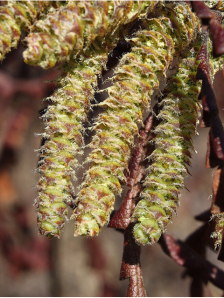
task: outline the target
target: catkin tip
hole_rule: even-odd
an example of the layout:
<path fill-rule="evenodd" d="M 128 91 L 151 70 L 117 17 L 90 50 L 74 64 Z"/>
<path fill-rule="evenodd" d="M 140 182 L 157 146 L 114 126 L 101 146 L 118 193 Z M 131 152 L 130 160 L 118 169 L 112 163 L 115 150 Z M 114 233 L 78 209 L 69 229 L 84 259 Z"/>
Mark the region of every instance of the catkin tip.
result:
<path fill-rule="evenodd" d="M 75 228 L 74 232 L 74 236 L 91 236 L 89 237 L 97 236 L 99 233 L 99 226 L 97 222 L 93 217 L 91 213 L 86 213 L 76 217 Z"/>

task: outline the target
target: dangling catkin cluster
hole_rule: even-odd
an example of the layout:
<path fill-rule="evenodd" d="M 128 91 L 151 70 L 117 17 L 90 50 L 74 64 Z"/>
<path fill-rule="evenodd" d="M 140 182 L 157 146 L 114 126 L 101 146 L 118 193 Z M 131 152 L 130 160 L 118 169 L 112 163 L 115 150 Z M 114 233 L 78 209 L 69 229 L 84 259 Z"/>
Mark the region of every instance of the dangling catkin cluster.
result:
<path fill-rule="evenodd" d="M 196 82 L 195 77 L 198 62 L 196 57 L 201 41 L 199 20 L 192 11 L 189 1 L 140 1 L 118 0 L 105 1 L 99 0 L 89 1 L 85 0 L 75 1 L 19 1 L 9 0 L 6 5 L 0 5 L 0 61 L 14 47 L 18 44 L 22 30 L 29 32 L 25 40 L 27 47 L 23 54 L 25 62 L 31 65 L 47 68 L 60 65 L 64 72 L 56 81 L 58 88 L 50 98 L 50 103 L 42 117 L 46 124 L 44 136 L 45 141 L 40 150 L 40 160 L 37 168 L 41 175 L 38 185 L 38 197 L 35 202 L 38 215 L 38 225 L 40 233 L 49 237 L 59 237 L 67 218 L 67 205 L 75 206 L 72 217 L 75 221 L 75 236 L 79 235 L 96 236 L 102 227 L 108 223 L 113 207 L 116 195 L 121 193 L 121 183 L 126 182 L 124 173 L 127 169 L 131 151 L 137 138 L 139 129 L 143 122 L 143 114 L 149 110 L 152 96 L 158 93 L 170 72 L 169 68 L 179 62 L 176 74 L 171 76 L 165 89 L 158 116 L 160 123 L 155 129 L 155 150 L 151 155 L 143 190 L 131 219 L 134 225 L 134 234 L 137 244 L 155 243 L 165 230 L 179 204 L 179 193 L 184 184 L 183 180 L 190 162 L 192 143 L 192 136 L 195 132 L 199 109 L 198 97 L 200 82 Z M 94 94 L 97 89 L 97 80 L 106 66 L 107 58 L 119 41 L 124 38 L 132 45 L 132 50 L 123 56 L 116 68 L 112 86 L 107 89 L 109 97 L 103 102 L 99 104 L 104 110 L 97 118 L 94 125 L 95 134 L 89 146 L 92 150 L 86 161 L 90 164 L 77 196 L 71 181 L 76 179 L 75 170 L 78 166 L 78 157 L 83 154 L 84 140 L 84 124 L 87 120 Z M 212 236 L 216 238 L 216 246 L 220 245 L 224 226 L 224 214 L 213 215 L 216 221 L 216 229 Z M 203 1 L 213 10 L 217 20 L 222 23 L 223 1 L 215 0 Z M 208 71 L 213 82 L 214 75 L 222 66 L 223 58 L 213 58 Z M 212 52 L 211 41 L 207 40 Z"/>
<path fill-rule="evenodd" d="M 108 89 L 109 98 L 99 105 L 106 109 L 97 119 L 95 126 L 96 133 L 90 145 L 93 150 L 88 159 L 91 164 L 89 169 L 86 174 L 85 180 L 76 200 L 77 207 L 74 212 L 73 217 L 75 220 L 75 235 L 87 235 L 92 236 L 97 235 L 102 227 L 108 223 L 115 199 L 115 195 L 121 193 L 121 186 L 119 181 L 126 181 L 123 172 L 126 168 L 130 155 L 130 148 L 133 144 L 134 138 L 138 133 L 138 124 L 142 123 L 144 109 L 149 107 L 151 97 L 155 89 L 159 89 L 159 80 L 164 77 L 172 61 L 174 53 L 174 41 L 178 50 L 184 45 L 188 45 L 195 34 L 196 18 L 187 4 L 184 5 L 172 3 L 164 8 L 165 14 L 171 18 L 178 30 L 172 30 L 172 23 L 169 18 L 153 19 L 146 22 L 146 30 L 139 30 L 136 35 L 132 40 L 133 45 L 132 52 L 125 55 L 121 60 L 113 78 L 114 85 Z"/>
<path fill-rule="evenodd" d="M 97 41 L 83 54 L 78 56 L 79 64 L 72 64 L 65 66 L 66 70 L 65 76 L 60 82 L 59 88 L 50 99 L 54 103 L 48 107 L 43 117 L 47 124 L 44 136 L 47 140 L 41 149 L 41 161 L 39 166 L 39 170 L 41 177 L 38 184 L 39 194 L 35 204 L 38 212 L 38 223 L 40 233 L 49 236 L 47 237 L 59 236 L 66 220 L 67 212 L 67 205 L 75 194 L 71 183 L 71 179 L 75 179 L 74 165 L 77 167 L 77 155 L 83 154 L 83 124 L 87 119 L 87 114 L 90 108 L 90 102 L 94 97 L 94 90 L 97 86 L 97 77 L 105 66 L 109 52 L 117 43 L 120 33 L 115 20 L 120 10 L 123 12 L 124 6 L 117 6 L 115 10 L 116 14 L 112 14 L 108 22 L 107 34 L 102 42 Z M 137 17 L 137 12 L 144 4 L 139 5 L 128 3 L 129 12 L 126 17 L 130 15 L 127 20 L 133 20 L 134 16 Z"/>
<path fill-rule="evenodd" d="M 8 1 L 8 4 L 0 7 L 0 60 L 2 60 L 5 56 L 11 49 L 12 47 L 16 47 L 19 41 L 22 29 L 29 30 L 31 26 L 38 18 L 41 13 L 46 11 L 53 3 L 49 1 L 32 1 L 26 0 L 28 1 Z"/>
<path fill-rule="evenodd" d="M 191 149 L 193 148 L 192 141 L 192 137 L 196 131 L 197 120 L 199 116 L 200 106 L 198 99 L 201 83 L 196 81 L 197 68 L 199 63 L 196 59 L 197 53 L 200 48 L 200 44 L 197 40 L 197 44 L 193 47 L 191 51 L 187 50 L 186 51 L 175 75 L 172 76 L 168 82 L 168 86 L 164 92 L 165 96 L 160 104 L 162 108 L 158 116 L 161 121 L 155 130 L 155 144 L 156 148 L 149 158 L 152 162 L 148 169 L 144 184 L 144 189 L 141 194 L 139 203 L 137 205 L 132 216 L 132 221 L 136 223 L 133 231 L 136 242 L 142 245 L 156 243 L 165 230 L 172 217 L 172 212 L 176 213 L 176 210 L 179 204 L 179 194 L 180 190 L 184 185 L 184 175 L 187 171 L 185 166 L 190 165 Z"/>
<path fill-rule="evenodd" d="M 56 236 L 60 236 L 60 232 L 64 225 L 67 213 L 67 203 L 71 202 L 74 191 L 71 183 L 71 179 L 75 180 L 75 174 L 74 167 L 78 166 L 77 155 L 83 154 L 82 147 L 84 143 L 82 135 L 83 127 L 83 122 L 87 120 L 87 113 L 90 107 L 90 101 L 94 95 L 94 91 L 93 87 L 96 87 L 97 79 L 97 75 L 101 70 L 101 63 L 106 62 L 107 58 L 107 54 L 103 54 L 87 59 L 66 73 L 65 77 L 60 80 L 59 85 L 59 89 L 49 98 L 52 102 L 43 116 L 46 122 L 44 137 L 48 139 L 41 148 L 41 159 L 38 169 L 41 175 L 38 185 L 39 193 L 36 203 L 38 214 L 38 223 L 40 233 L 49 237 Z"/>
<path fill-rule="evenodd" d="M 75 210 L 73 216 L 75 220 L 75 235 L 88 235 L 93 236 L 98 234 L 101 227 L 108 223 L 109 217 L 114 205 L 115 195 L 121 192 L 121 188 L 119 180 L 125 181 L 123 172 L 127 165 L 128 159 L 130 155 L 130 146 L 133 144 L 134 136 L 138 134 L 138 123 L 141 123 L 144 109 L 147 106 L 155 88 L 159 86 L 159 81 L 154 69 L 158 70 L 158 75 L 162 75 L 163 70 L 166 71 L 166 65 L 163 64 L 164 60 L 163 55 L 167 57 L 167 67 L 172 59 L 170 51 L 172 51 L 172 41 L 161 33 L 153 34 L 149 31 L 139 31 L 135 41 L 137 46 L 132 49 L 132 53 L 126 55 L 122 58 L 116 71 L 116 76 L 113 78 L 114 84 L 108 91 L 110 97 L 101 104 L 106 110 L 104 113 L 100 114 L 94 127 L 97 132 L 90 145 L 93 150 L 88 159 L 91 163 L 90 168 L 87 172 L 82 188 L 78 195 L 76 202 L 78 206 Z M 162 24 L 159 20 L 156 22 L 161 31 L 165 31 Z M 154 46 L 151 51 L 151 55 L 145 54 L 152 48 L 146 45 L 151 42 Z M 162 49 L 158 47 L 160 42 L 163 44 Z M 170 26 L 169 19 L 166 20 Z M 141 45 L 142 52 L 139 50 Z"/>

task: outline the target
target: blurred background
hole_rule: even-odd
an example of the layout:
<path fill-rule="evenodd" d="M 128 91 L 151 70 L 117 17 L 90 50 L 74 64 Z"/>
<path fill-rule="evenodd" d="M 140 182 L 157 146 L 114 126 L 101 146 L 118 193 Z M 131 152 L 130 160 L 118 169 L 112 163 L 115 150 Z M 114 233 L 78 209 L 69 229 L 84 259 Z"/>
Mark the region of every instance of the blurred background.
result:
<path fill-rule="evenodd" d="M 129 280 L 119 281 L 119 274 L 123 248 L 123 234 L 105 227 L 98 237 L 91 239 L 79 237 L 73 238 L 73 222 L 67 223 L 60 239 L 50 240 L 38 234 L 36 223 L 36 215 L 33 203 L 37 195 L 35 187 L 39 176 L 36 171 L 38 159 L 38 153 L 33 150 L 40 148 L 41 138 L 38 134 L 44 131 L 44 126 L 39 113 L 48 103 L 42 100 L 49 96 L 56 87 L 52 81 L 60 72 L 58 69 L 43 70 L 38 67 L 30 67 L 23 62 L 22 55 L 24 49 L 21 44 L 17 49 L 8 54 L 0 66 L 0 269 L 0 296 L 125 296 Z M 173 224 L 169 225 L 168 232 L 184 240 L 197 228 L 201 226 L 201 222 L 194 220 L 195 216 L 209 209 L 211 205 L 212 183 L 213 169 L 205 169 L 205 160 L 207 145 L 208 128 L 198 128 L 199 136 L 195 136 L 194 143 L 197 153 L 193 154 L 191 173 L 186 179 L 186 189 L 182 191 L 181 205 L 178 211 L 178 216 L 173 218 Z M 158 244 L 143 247 L 141 258 L 144 282 L 148 296 L 189 296 L 190 277 L 184 277 L 184 269 L 179 266 L 165 255 Z M 224 90 L 224 80 L 222 70 L 216 75 L 214 86 L 220 110 L 220 115 L 224 124 L 224 102 L 223 98 Z M 104 89 L 107 85 L 103 83 L 107 77 L 113 74 L 112 68 L 117 62 L 117 57 L 121 54 L 118 46 L 108 64 L 109 71 L 104 72 L 103 80 L 99 80 L 100 87 Z M 224 270 L 224 264 L 217 260 L 217 254 L 208 248 L 208 259 Z M 210 284 L 211 294 L 218 296 L 222 295 L 222 291 Z M 85 167 L 79 169 L 78 175 L 80 183 Z M 98 112 L 96 108 L 90 115 L 90 123 Z M 116 208 L 120 206 L 122 199 L 117 197 Z M 107 95 L 96 95 L 98 101 Z M 87 144 L 90 136 L 86 140 Z"/>

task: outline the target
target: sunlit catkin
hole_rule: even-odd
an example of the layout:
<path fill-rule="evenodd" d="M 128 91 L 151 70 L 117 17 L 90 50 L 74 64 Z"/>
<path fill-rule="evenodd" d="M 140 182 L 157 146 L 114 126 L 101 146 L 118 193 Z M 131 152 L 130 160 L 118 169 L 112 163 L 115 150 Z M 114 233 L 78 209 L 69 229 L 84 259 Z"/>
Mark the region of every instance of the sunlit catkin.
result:
<path fill-rule="evenodd" d="M 197 68 L 199 63 L 196 59 L 200 45 L 199 41 L 193 46 L 191 51 L 187 50 L 184 54 L 183 59 L 179 65 L 176 74 L 171 77 L 168 81 L 167 87 L 164 92 L 165 96 L 161 102 L 161 110 L 158 117 L 161 121 L 155 130 L 155 144 L 156 148 L 149 158 L 152 163 L 147 170 L 147 174 L 144 183 L 144 189 L 141 194 L 139 203 L 137 205 L 132 216 L 132 221 L 136 223 L 133 231 L 136 242 L 142 245 L 151 244 L 157 242 L 171 220 L 173 211 L 175 214 L 179 203 L 179 195 L 180 189 L 184 187 L 184 176 L 187 171 L 185 166 L 190 165 L 191 150 L 193 147 L 192 142 L 192 138 L 195 134 L 197 121 L 200 111 L 200 105 L 198 99 L 201 83 L 196 81 Z"/>
<path fill-rule="evenodd" d="M 83 124 L 87 119 L 87 113 L 90 107 L 90 101 L 94 96 L 94 89 L 97 84 L 97 74 L 101 73 L 102 65 L 106 64 L 107 55 L 104 53 L 100 55 L 95 55 L 76 65 L 67 70 L 65 77 L 59 79 L 59 87 L 50 98 L 52 104 L 48 107 L 46 113 L 42 116 L 46 123 L 45 132 L 43 136 L 46 138 L 46 142 L 41 148 L 41 158 L 38 169 L 41 175 L 38 185 L 39 194 L 36 203 L 38 214 L 38 224 L 40 233 L 49 236 L 47 237 L 59 236 L 66 220 L 67 212 L 67 204 L 72 201 L 72 197 L 74 192 L 71 179 L 75 180 L 75 172 L 74 168 L 78 163 L 77 159 L 78 155 L 82 154 L 83 140 L 82 134 L 83 130 Z"/>

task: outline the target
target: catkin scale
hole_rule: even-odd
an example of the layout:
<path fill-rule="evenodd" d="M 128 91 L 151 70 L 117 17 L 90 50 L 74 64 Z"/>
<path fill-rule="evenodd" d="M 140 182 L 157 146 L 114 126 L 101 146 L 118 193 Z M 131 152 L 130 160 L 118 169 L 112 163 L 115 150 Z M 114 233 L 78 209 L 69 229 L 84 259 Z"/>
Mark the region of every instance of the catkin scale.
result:
<path fill-rule="evenodd" d="M 148 169 L 144 184 L 144 189 L 141 194 L 139 203 L 136 206 L 132 218 L 132 222 L 136 222 L 133 231 L 136 242 L 141 245 L 150 244 L 157 242 L 171 220 L 173 211 L 175 214 L 179 203 L 179 195 L 180 189 L 184 187 L 184 176 L 187 172 L 186 165 L 190 165 L 190 161 L 192 145 L 192 136 L 195 134 L 197 121 L 200 111 L 200 105 L 198 98 L 201 82 L 196 82 L 195 78 L 197 71 L 197 67 L 199 63 L 196 59 L 199 43 L 197 40 L 197 45 L 192 52 L 185 52 L 183 59 L 179 64 L 177 72 L 169 79 L 167 88 L 164 92 L 164 97 L 161 103 L 162 108 L 158 116 L 161 122 L 155 129 L 155 144 L 156 148 L 150 156 L 151 164 Z"/>
<path fill-rule="evenodd" d="M 0 7 L 0 60 L 2 60 L 5 56 L 11 49 L 12 47 L 16 47 L 19 41 L 21 33 L 21 29 L 29 30 L 31 26 L 38 18 L 40 13 L 42 13 L 53 4 L 48 1 L 27 1 L 9 1 L 7 5 Z"/>

